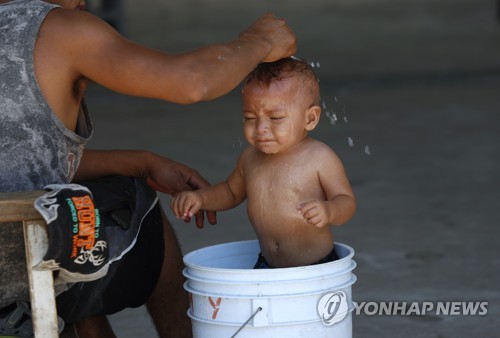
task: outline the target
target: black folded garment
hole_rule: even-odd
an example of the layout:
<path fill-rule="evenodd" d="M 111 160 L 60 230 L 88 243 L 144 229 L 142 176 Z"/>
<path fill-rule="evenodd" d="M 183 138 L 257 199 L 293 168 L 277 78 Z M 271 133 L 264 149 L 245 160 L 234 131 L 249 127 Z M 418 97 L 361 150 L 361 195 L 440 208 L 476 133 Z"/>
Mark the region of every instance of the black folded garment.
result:
<path fill-rule="evenodd" d="M 106 232 L 102 230 L 101 220 L 99 209 L 95 206 L 92 194 L 88 188 L 75 184 L 66 184 L 62 185 L 50 185 L 44 188 L 52 190 L 35 200 L 35 207 L 44 218 L 48 226 L 49 246 L 42 262 L 36 265 L 35 269 L 61 270 L 58 277 L 67 282 L 94 280 L 105 275 L 108 269 L 110 257 L 109 252 L 109 242 Z"/>

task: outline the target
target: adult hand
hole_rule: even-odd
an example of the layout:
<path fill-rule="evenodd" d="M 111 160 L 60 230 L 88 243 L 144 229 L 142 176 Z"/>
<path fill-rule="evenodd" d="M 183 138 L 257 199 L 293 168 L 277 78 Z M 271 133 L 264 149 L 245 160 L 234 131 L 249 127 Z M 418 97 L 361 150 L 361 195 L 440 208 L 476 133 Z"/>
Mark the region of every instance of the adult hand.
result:
<path fill-rule="evenodd" d="M 270 51 L 267 56 L 262 60 L 265 62 L 271 62 L 282 58 L 291 56 L 295 53 L 297 45 L 296 37 L 290 27 L 286 24 L 285 20 L 277 18 L 271 14 L 265 14 L 253 24 L 240 34 L 240 39 L 252 39 L 257 38 L 269 45 Z"/>
<path fill-rule="evenodd" d="M 174 214 L 178 219 L 182 219 L 188 222 L 194 214 L 195 214 L 200 210 L 202 203 L 202 199 L 199 193 L 195 191 L 184 191 L 174 196 L 170 204 L 171 209 Z"/>
<path fill-rule="evenodd" d="M 146 180 L 149 185 L 156 190 L 167 194 L 174 195 L 182 191 L 202 189 L 210 185 L 198 172 L 187 166 L 169 159 L 146 151 L 128 150 L 101 150 L 85 149 L 77 171 L 74 178 L 75 181 L 81 181 L 90 180 L 109 175 L 120 175 L 134 177 L 140 177 Z M 201 228 L 203 227 L 204 217 L 203 211 L 196 213 L 196 225 Z M 209 223 L 216 224 L 216 216 L 214 212 L 207 212 L 207 216 Z"/>
<path fill-rule="evenodd" d="M 200 189 L 205 187 L 210 186 L 209 182 L 202 177 L 197 171 L 181 163 L 153 154 L 148 162 L 145 177 L 149 185 L 156 190 L 167 194 L 174 195 L 180 192 Z M 195 216 L 197 228 L 203 228 L 204 222 L 204 211 L 200 210 Z M 209 224 L 216 224 L 216 216 L 215 212 L 207 212 L 206 213 Z M 189 222 L 191 218 L 186 218 L 185 221 Z"/>

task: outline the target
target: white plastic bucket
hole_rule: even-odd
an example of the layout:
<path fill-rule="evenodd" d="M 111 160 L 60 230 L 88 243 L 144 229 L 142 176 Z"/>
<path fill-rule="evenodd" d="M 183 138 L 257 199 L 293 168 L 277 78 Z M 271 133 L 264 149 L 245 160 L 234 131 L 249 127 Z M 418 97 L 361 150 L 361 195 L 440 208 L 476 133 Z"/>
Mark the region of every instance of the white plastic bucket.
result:
<path fill-rule="evenodd" d="M 352 337 L 352 319 L 351 315 L 353 308 L 351 288 L 357 277 L 351 272 L 357 265 L 352 259 L 355 250 L 345 244 L 335 243 L 335 249 L 340 259 L 334 262 L 301 267 L 270 269 L 253 269 L 260 250 L 257 240 L 221 244 L 200 249 L 184 256 L 185 269 L 183 273 L 187 278 L 185 286 L 191 297 L 191 306 L 188 313 L 192 320 L 193 334 L 194 338 L 265 337 L 331 337 L 348 338 Z"/>

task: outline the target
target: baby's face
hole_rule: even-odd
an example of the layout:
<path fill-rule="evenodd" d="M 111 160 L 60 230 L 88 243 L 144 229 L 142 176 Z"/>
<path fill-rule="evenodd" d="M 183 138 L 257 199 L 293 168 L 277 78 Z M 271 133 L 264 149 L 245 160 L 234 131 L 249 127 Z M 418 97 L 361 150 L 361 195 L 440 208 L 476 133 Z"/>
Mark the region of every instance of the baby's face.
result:
<path fill-rule="evenodd" d="M 244 87 L 242 96 L 243 102 L 243 129 L 245 138 L 249 143 L 260 151 L 267 154 L 275 154 L 286 151 L 304 139 L 307 134 L 306 126 L 307 122 L 306 112 L 310 106 L 310 98 L 304 97 L 303 92 L 297 89 L 301 86 L 300 81 L 294 78 L 290 78 L 278 82 L 274 82 L 268 87 L 261 84 L 254 79 Z"/>

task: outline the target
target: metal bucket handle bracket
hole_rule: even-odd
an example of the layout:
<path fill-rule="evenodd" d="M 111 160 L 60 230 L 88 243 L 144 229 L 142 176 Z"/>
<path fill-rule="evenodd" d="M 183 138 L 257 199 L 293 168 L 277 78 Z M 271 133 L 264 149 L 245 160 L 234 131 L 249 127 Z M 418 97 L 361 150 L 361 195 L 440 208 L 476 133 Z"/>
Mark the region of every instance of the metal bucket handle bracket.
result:
<path fill-rule="evenodd" d="M 268 326 L 269 324 L 268 304 L 269 300 L 267 299 L 253 299 L 252 302 L 252 313 L 256 313 L 256 311 L 258 311 L 257 315 L 254 316 L 253 321 L 253 326 L 256 327 Z"/>
<path fill-rule="evenodd" d="M 236 337 L 246 326 L 253 318 L 253 327 L 262 326 L 266 326 L 268 323 L 268 319 L 267 306 L 268 302 L 267 299 L 252 299 L 252 314 L 239 328 L 231 337 L 232 338 Z M 257 315 L 261 312 L 264 311 L 260 316 Z"/>

